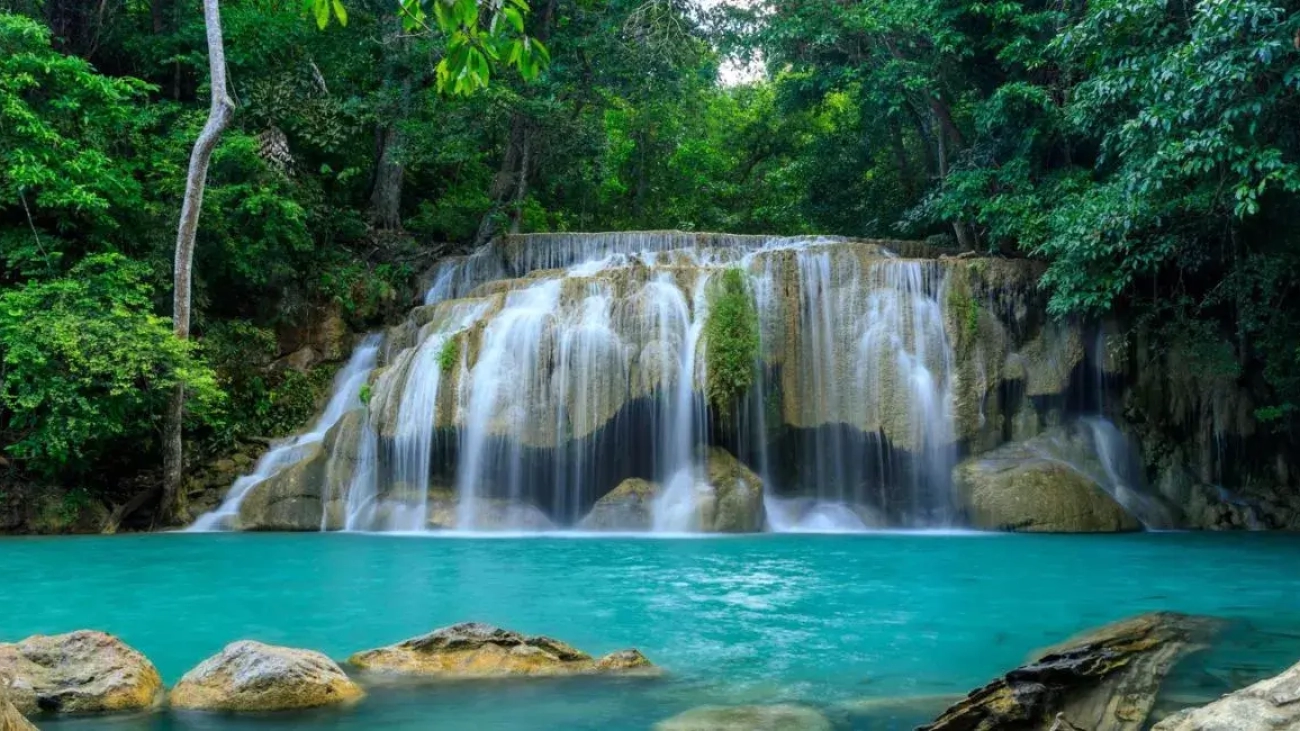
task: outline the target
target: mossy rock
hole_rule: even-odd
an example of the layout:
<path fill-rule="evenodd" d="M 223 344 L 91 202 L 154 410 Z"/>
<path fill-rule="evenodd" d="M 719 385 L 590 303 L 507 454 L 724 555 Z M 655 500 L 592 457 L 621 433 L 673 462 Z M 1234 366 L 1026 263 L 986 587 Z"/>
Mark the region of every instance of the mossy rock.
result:
<path fill-rule="evenodd" d="M 382 648 L 355 653 L 348 662 L 359 670 L 395 675 L 450 679 L 472 679 L 603 674 L 610 673 L 656 673 L 656 667 L 640 653 L 633 649 L 616 652 L 597 659 L 561 641 L 541 636 L 531 636 L 481 623 L 464 623 L 444 628 Z"/>
<path fill-rule="evenodd" d="M 599 531 L 618 530 L 641 531 L 651 529 L 654 521 L 654 502 L 659 495 L 660 489 L 658 485 L 639 478 L 629 478 L 596 502 L 592 509 L 577 525 L 578 529 Z"/>

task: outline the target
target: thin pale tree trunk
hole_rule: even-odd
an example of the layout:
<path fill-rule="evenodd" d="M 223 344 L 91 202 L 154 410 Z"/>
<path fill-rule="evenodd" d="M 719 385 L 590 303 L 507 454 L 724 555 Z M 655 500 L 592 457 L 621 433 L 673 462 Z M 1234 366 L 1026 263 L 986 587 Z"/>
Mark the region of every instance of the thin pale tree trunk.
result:
<path fill-rule="evenodd" d="M 229 124 L 234 110 L 234 104 L 228 93 L 223 39 L 218 0 L 203 0 L 203 4 L 209 57 L 211 101 L 209 116 L 192 150 L 177 237 L 174 271 L 174 331 L 177 338 L 188 339 L 190 330 L 192 266 L 195 243 L 209 163 L 222 133 Z M 169 524 L 178 524 L 190 520 L 186 496 L 181 488 L 184 454 L 182 433 L 185 395 L 183 385 L 177 385 L 172 392 L 164 427 L 164 463 L 162 509 L 163 521 Z"/>

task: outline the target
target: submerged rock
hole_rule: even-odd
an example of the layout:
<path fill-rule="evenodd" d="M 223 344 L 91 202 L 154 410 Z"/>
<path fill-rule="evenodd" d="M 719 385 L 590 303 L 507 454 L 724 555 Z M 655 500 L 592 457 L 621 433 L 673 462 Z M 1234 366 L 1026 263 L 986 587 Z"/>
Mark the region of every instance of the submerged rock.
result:
<path fill-rule="evenodd" d="M 1300 664 L 1296 664 L 1276 677 L 1267 679 L 1226 696 L 1201 708 L 1187 709 L 1164 719 L 1154 726 L 1153 731 L 1295 731 L 1300 729 Z"/>
<path fill-rule="evenodd" d="M 273 711 L 317 707 L 355 701 L 364 696 L 363 690 L 345 675 L 338 665 L 321 653 L 268 645 L 252 641 L 239 641 L 226 646 L 219 654 L 208 659 L 185 674 L 170 694 L 170 703 L 175 708 L 216 711 Z"/>
<path fill-rule="evenodd" d="M 52 636 L 35 635 L 15 644 L 0 644 L 0 676 L 11 678 L 8 699 L 23 715 L 33 715 L 39 712 L 80 714 L 138 710 L 152 707 L 161 699 L 163 685 L 156 668 L 146 657 L 117 638 L 102 632 L 84 630 Z"/>
<path fill-rule="evenodd" d="M 655 666 L 636 649 L 619 651 L 597 659 L 561 641 L 541 636 L 529 636 L 483 623 L 463 623 L 448 627 L 386 647 L 358 653 L 349 658 L 349 664 L 363 670 L 397 674 L 455 679 L 519 676 L 546 676 L 655 671 Z"/>
<path fill-rule="evenodd" d="M 654 502 L 660 490 L 658 485 L 639 478 L 628 478 L 612 491 L 597 501 L 591 510 L 577 525 L 578 529 L 595 531 L 606 530 L 625 530 L 636 531 L 651 530 L 654 520 Z"/>
<path fill-rule="evenodd" d="M 494 498 L 477 498 L 471 526 L 461 525 L 460 499 L 453 490 L 436 489 L 429 492 L 426 524 L 431 529 L 446 530 L 510 531 L 514 530 L 535 531 L 556 530 L 556 525 L 540 508 L 526 502 Z"/>
<path fill-rule="evenodd" d="M 1013 443 L 963 462 L 954 469 L 953 481 L 958 500 L 974 528 L 1028 532 L 1114 532 L 1140 530 L 1142 524 L 1103 489 L 1092 475 L 1105 472 L 1094 457 L 1081 448 L 1067 458 L 1056 456 L 1068 438 L 1061 430 L 1024 442 Z"/>
<path fill-rule="evenodd" d="M 815 709 L 796 705 L 772 705 L 768 706 L 707 706 L 689 710 L 655 725 L 654 731 L 831 731 L 832 725 L 826 717 Z"/>
<path fill-rule="evenodd" d="M 1162 612 L 1142 615 L 1098 628 L 1045 651 L 1035 660 L 975 690 L 920 731 L 1049 731 L 1059 716 L 1070 725 L 1090 731 L 1139 731 L 1145 727 L 1162 680 L 1176 661 L 1189 652 L 1199 649 L 1216 627 L 1212 619 Z"/>

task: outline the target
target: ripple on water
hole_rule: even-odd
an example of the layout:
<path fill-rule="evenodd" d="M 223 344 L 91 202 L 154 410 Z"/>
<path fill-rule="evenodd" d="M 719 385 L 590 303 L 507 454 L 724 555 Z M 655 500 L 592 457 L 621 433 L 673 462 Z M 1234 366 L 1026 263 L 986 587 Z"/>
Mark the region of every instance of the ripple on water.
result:
<path fill-rule="evenodd" d="M 1170 609 L 1235 619 L 1221 646 L 1194 658 L 1169 681 L 1179 698 L 1201 698 L 1279 671 L 1300 658 L 1300 538 L 1273 535 L 981 536 L 908 532 L 884 535 L 797 535 L 645 540 L 605 535 L 396 537 L 389 535 L 163 535 L 0 540 L 0 578 L 6 610 L 0 614 L 0 641 L 85 627 L 115 632 L 154 659 L 169 682 L 231 640 L 245 638 L 321 650 L 336 658 L 469 619 L 557 637 L 595 654 L 635 646 L 672 673 L 659 681 L 594 679 L 374 689 L 368 701 L 348 711 L 241 719 L 215 716 L 166 716 L 52 723 L 53 729 L 188 730 L 314 729 L 415 731 L 430 728 L 506 731 L 537 729 L 641 730 L 695 704 L 805 702 L 824 707 L 841 728 L 858 727 L 861 709 L 909 706 L 862 702 L 887 697 L 963 693 L 1022 661 L 1028 653 L 1091 626 L 1148 610 Z M 882 728 L 906 728 L 924 718 L 892 717 Z"/>

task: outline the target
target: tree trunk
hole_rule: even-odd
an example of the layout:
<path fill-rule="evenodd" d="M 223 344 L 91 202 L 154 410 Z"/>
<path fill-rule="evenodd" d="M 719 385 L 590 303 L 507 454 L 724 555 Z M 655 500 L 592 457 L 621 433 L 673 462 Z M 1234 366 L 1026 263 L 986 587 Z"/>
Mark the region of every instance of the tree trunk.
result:
<path fill-rule="evenodd" d="M 370 201 L 370 217 L 373 225 L 386 230 L 398 230 L 401 226 L 400 209 L 404 168 L 398 160 L 398 151 L 401 146 L 401 133 L 395 123 L 384 127 L 378 131 L 379 145 L 375 182 Z"/>
<path fill-rule="evenodd" d="M 401 155 L 404 140 L 401 125 L 409 113 L 411 92 L 411 72 L 405 66 L 406 41 L 398 18 L 392 14 L 386 20 L 383 41 L 384 85 L 387 90 L 401 84 L 394 110 L 386 110 L 387 121 L 377 129 L 377 149 L 374 179 L 371 195 L 369 217 L 373 225 L 383 230 L 397 230 L 401 228 L 401 203 L 404 173 Z"/>
<path fill-rule="evenodd" d="M 475 246 L 481 246 L 493 238 L 498 232 L 499 222 L 505 203 L 513 191 L 518 189 L 517 175 L 525 144 L 527 122 L 522 113 L 517 112 L 512 116 L 510 133 L 498 172 L 494 178 L 489 193 L 492 204 L 481 220 L 475 241 Z"/>
<path fill-rule="evenodd" d="M 212 154 L 222 133 L 229 124 L 234 110 L 234 104 L 228 93 L 223 41 L 218 0 L 203 0 L 203 4 L 209 57 L 211 104 L 208 118 L 192 150 L 177 237 L 174 270 L 174 331 L 177 338 L 188 339 L 190 330 L 192 262 L 207 173 Z M 189 519 L 186 496 L 181 487 L 183 468 L 183 448 L 184 386 L 178 384 L 172 392 L 164 427 L 164 461 L 162 515 L 164 522 L 170 524 L 183 523 Z"/>

